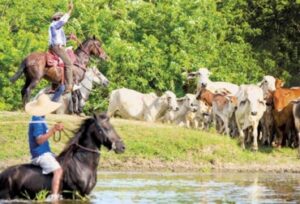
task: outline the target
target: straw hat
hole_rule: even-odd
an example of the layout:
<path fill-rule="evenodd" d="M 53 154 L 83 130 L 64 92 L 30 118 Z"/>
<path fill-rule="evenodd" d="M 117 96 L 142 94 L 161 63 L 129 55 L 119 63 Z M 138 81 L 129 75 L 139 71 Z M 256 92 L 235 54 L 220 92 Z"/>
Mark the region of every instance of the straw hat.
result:
<path fill-rule="evenodd" d="M 54 111 L 60 107 L 61 105 L 61 104 L 56 102 L 52 102 L 47 95 L 43 94 L 41 94 L 37 99 L 33 101 L 26 104 L 25 109 L 26 112 L 31 115 L 39 116 L 43 116 L 48 114 Z"/>
<path fill-rule="evenodd" d="M 62 12 L 57 12 L 52 16 L 52 20 L 55 20 L 60 18 L 65 14 Z"/>

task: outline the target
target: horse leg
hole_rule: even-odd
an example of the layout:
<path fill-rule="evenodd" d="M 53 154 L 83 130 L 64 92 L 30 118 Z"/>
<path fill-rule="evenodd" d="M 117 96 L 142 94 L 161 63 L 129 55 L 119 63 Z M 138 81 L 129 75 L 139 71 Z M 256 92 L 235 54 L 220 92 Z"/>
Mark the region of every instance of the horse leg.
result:
<path fill-rule="evenodd" d="M 2 189 L 4 190 L 0 190 L 0 199 L 4 199 L 7 200 L 11 199 L 10 194 L 8 189 Z"/>
<path fill-rule="evenodd" d="M 26 81 L 24 86 L 22 90 L 23 105 L 25 106 L 26 103 L 30 100 L 31 90 L 34 89 L 38 82 L 38 80 L 32 80 L 32 81 L 28 78 L 26 78 Z"/>
<path fill-rule="evenodd" d="M 31 79 L 27 77 L 26 78 L 25 83 L 21 91 L 22 98 L 23 104 L 24 107 L 25 105 L 28 101 L 28 95 L 26 94 L 28 86 L 30 85 L 31 81 Z"/>
<path fill-rule="evenodd" d="M 78 93 L 78 114 L 81 114 L 83 112 L 84 102 L 82 95 L 80 91 L 79 89 L 77 93 Z"/>
<path fill-rule="evenodd" d="M 73 113 L 78 114 L 78 101 L 77 90 L 73 92 L 72 93 L 72 107 L 73 111 L 72 109 L 72 115 Z"/>

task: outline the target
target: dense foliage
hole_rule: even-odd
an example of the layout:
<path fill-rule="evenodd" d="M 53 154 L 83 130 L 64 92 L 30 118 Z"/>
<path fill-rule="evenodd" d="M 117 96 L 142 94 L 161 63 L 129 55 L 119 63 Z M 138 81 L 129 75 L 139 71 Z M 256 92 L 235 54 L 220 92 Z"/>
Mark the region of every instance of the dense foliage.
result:
<path fill-rule="evenodd" d="M 109 90 L 95 88 L 86 111 L 106 107 L 107 103 L 106 98 L 111 90 L 120 87 L 126 87 L 145 92 L 153 91 L 159 93 L 168 89 L 175 91 L 179 97 L 187 90 L 183 88 L 186 83 L 186 73 L 201 67 L 207 67 L 213 72 L 212 79 L 230 81 L 238 84 L 245 83 L 258 82 L 264 74 L 274 75 L 292 82 L 297 82 L 299 61 L 300 3 L 292 0 L 226 0 L 222 1 L 208 0 L 120 0 L 116 1 L 108 0 L 91 1 L 87 0 L 76 0 L 73 14 L 65 29 L 67 33 L 74 33 L 82 40 L 94 34 L 100 38 L 103 42 L 105 50 L 110 57 L 109 61 L 105 62 L 97 60 L 92 60 L 111 81 Z M 67 1 L 55 0 L 50 1 L 42 0 L 27 0 L 25 4 L 24 0 L 0 0 L 0 109 L 11 110 L 21 107 L 21 100 L 20 91 L 25 79 L 20 79 L 13 86 L 8 80 L 16 71 L 23 58 L 31 52 L 36 51 L 46 51 L 48 44 L 48 29 L 51 15 L 58 10 L 67 11 Z M 48 84 L 44 81 L 37 89 Z M 72 46 L 77 46 L 75 42 L 70 42 Z"/>

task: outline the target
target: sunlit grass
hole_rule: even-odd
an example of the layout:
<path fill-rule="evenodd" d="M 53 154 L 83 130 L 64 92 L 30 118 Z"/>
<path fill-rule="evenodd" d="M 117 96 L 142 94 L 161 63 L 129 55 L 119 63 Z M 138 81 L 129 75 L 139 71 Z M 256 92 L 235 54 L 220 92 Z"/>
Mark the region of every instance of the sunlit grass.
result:
<path fill-rule="evenodd" d="M 111 119 L 117 131 L 124 141 L 126 146 L 126 150 L 124 154 L 114 154 L 103 149 L 101 155 L 101 159 L 100 163 L 110 163 L 115 165 L 126 166 L 127 162 L 135 162 L 143 167 L 143 161 L 157 161 L 164 163 L 185 162 L 186 165 L 195 165 L 200 164 L 204 165 L 219 164 L 242 164 L 240 165 L 260 164 L 264 165 L 291 164 L 300 165 L 300 161 L 297 158 L 297 150 L 289 148 L 276 149 L 272 148 L 261 148 L 256 153 L 248 149 L 243 151 L 239 146 L 237 140 L 221 135 L 216 134 L 214 130 L 208 132 L 188 129 L 175 126 L 156 123 L 150 123 L 117 119 Z M 30 118 L 27 114 L 19 112 L 0 112 L 0 141 L 1 145 L 0 154 L 0 161 L 8 161 L 16 159 L 28 162 L 30 158 L 27 138 L 28 122 Z M 51 123 L 58 121 L 62 121 L 67 129 L 76 130 L 78 126 L 83 118 L 72 116 L 65 116 L 51 115 L 46 118 Z M 63 136 L 61 141 L 57 143 L 50 139 L 52 149 L 55 153 L 59 153 L 63 149 L 68 138 Z"/>

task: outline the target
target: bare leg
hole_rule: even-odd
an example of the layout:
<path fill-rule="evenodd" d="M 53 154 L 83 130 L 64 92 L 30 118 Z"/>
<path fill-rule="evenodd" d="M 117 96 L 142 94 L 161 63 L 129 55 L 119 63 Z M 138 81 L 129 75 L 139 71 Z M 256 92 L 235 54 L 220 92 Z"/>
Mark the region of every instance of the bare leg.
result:
<path fill-rule="evenodd" d="M 60 185 L 63 173 L 63 172 L 62 168 L 60 168 L 58 169 L 53 172 L 52 187 L 52 194 L 57 195 L 55 194 L 59 194 Z"/>

